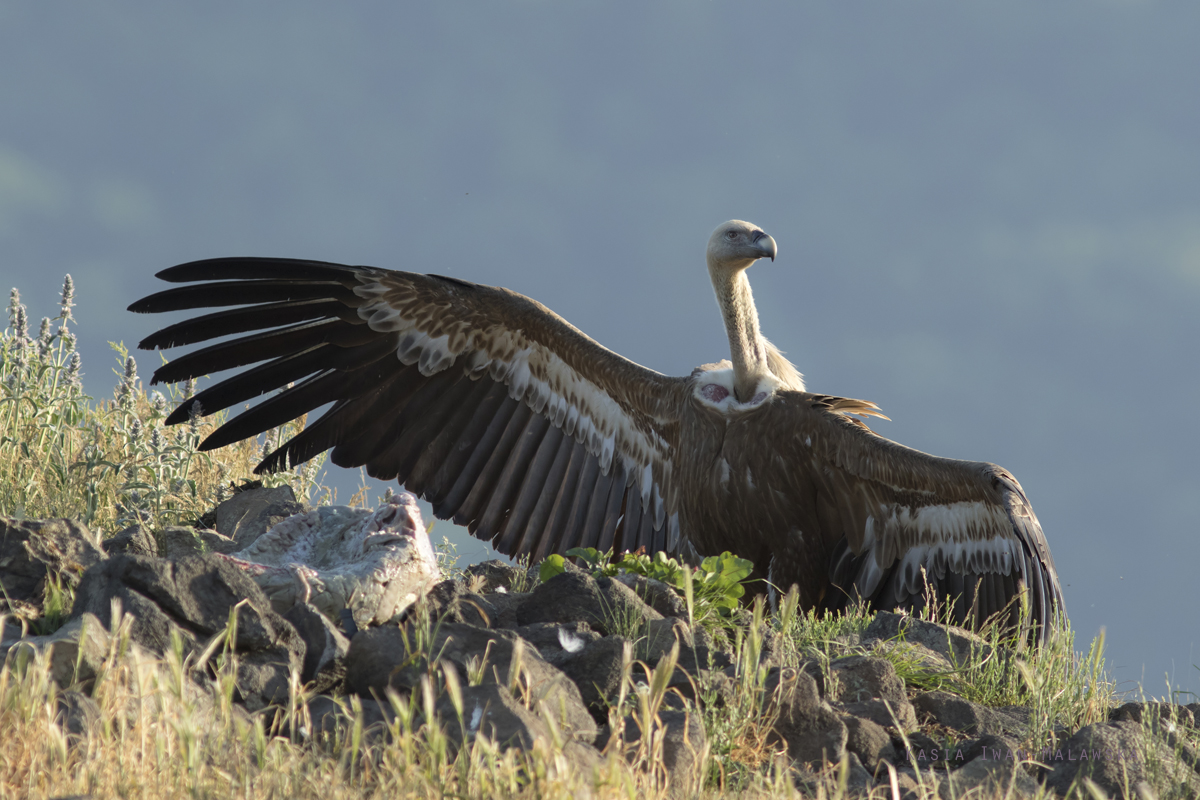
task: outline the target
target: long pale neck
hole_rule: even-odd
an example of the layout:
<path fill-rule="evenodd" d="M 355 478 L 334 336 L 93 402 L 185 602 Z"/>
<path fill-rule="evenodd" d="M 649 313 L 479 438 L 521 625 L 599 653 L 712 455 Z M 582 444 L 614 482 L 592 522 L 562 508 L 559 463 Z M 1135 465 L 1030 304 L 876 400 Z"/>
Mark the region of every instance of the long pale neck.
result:
<path fill-rule="evenodd" d="M 760 332 L 758 319 L 752 296 L 750 285 L 744 270 L 719 270 L 710 268 L 710 274 L 725 324 L 730 345 L 734 374 L 735 395 L 740 403 L 751 400 L 760 379 L 769 373 L 765 342 Z"/>

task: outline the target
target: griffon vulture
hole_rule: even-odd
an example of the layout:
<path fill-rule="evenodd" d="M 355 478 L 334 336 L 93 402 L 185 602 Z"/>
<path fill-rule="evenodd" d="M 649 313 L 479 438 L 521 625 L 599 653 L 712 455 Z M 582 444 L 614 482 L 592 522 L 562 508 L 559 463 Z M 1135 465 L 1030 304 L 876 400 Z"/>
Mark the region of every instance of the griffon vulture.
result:
<path fill-rule="evenodd" d="M 883 439 L 850 415 L 881 415 L 874 403 L 806 392 L 800 373 L 761 335 L 746 271 L 757 259 L 776 257 L 776 242 L 754 224 L 734 220 L 717 227 L 707 245 L 707 266 L 730 341 L 731 360 L 699 367 L 688 377 L 665 377 L 601 346 L 540 303 L 508 290 L 438 276 L 292 259 L 222 258 L 183 264 L 157 273 L 165 282 L 191 284 L 158 292 L 129 306 L 136 313 L 233 306 L 164 328 L 139 343 L 142 349 L 171 348 L 234 334 L 248 334 L 180 356 L 155 372 L 154 382 L 174 382 L 257 363 L 184 401 L 167 423 L 184 422 L 196 401 L 205 415 L 288 386 L 224 424 L 201 445 L 209 450 L 253 436 L 331 402 L 324 416 L 262 460 L 257 472 L 285 469 L 332 448 L 331 461 L 398 482 L 431 502 L 436 515 L 463 525 L 504 554 L 540 558 L 578 546 L 664 551 L 690 558 L 729 550 L 754 562 L 757 574 L 782 590 L 798 585 L 802 608 L 840 609 L 860 597 L 882 609 L 922 607 L 929 595 L 953 598 L 955 619 L 974 626 L 998 613 L 1011 626 L 1025 592 L 1032 636 L 1040 639 L 1063 599 L 1050 550 L 1022 488 L 1011 474 L 994 464 L 937 458 Z"/>

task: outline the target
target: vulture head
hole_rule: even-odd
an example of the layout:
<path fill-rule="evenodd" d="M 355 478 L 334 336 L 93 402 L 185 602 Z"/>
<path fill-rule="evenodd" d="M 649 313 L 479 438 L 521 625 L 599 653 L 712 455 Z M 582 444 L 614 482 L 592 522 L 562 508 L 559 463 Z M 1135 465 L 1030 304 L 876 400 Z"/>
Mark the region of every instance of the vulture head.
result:
<path fill-rule="evenodd" d="M 739 220 L 730 220 L 717 227 L 710 237 L 707 248 L 707 259 L 710 270 L 739 272 L 747 268 L 758 259 L 766 257 L 773 261 L 777 253 L 777 247 L 774 239 L 752 223 Z"/>

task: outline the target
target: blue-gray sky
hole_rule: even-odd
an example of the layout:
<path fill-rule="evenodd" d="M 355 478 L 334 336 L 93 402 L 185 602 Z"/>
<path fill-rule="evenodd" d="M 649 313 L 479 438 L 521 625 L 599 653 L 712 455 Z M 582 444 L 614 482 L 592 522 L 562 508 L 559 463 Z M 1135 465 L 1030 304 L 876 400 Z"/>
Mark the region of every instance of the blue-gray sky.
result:
<path fill-rule="evenodd" d="M 753 220 L 778 239 L 781 257 L 750 272 L 766 334 L 799 365 L 813 390 L 875 400 L 893 420 L 873 425 L 883 435 L 938 455 L 1000 462 L 1020 478 L 1051 542 L 1076 630 L 1085 641 L 1107 626 L 1110 664 L 1127 690 L 1139 679 L 1155 695 L 1173 687 L 1200 692 L 1198 595 L 1200 491 L 1197 346 L 1200 341 L 1200 57 L 1200 5 L 1147 2 L 830 2 L 815 3 L 573 3 L 3 4 L 0 15 L 0 285 L 20 288 L 34 318 L 51 313 L 64 272 L 77 280 L 86 389 L 97 398 L 112 391 L 110 339 L 134 344 L 158 323 L 122 309 L 156 287 L 152 273 L 177 262 L 222 255 L 281 255 L 435 272 L 513 288 L 543 301 L 606 345 L 652 368 L 676 375 L 726 354 L 727 346 L 701 259 L 707 234 L 727 217 Z"/>

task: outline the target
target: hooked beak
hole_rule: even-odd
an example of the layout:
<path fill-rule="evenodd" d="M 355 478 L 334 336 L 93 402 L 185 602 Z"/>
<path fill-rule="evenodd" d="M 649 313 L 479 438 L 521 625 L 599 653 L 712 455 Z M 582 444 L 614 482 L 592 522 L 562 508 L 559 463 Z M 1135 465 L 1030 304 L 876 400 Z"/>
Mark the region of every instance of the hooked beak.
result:
<path fill-rule="evenodd" d="M 777 253 L 777 246 L 775 241 L 772 237 L 761 231 L 757 231 L 754 235 L 753 240 L 753 244 L 760 254 L 761 253 L 760 257 L 767 257 L 773 262 Z"/>

